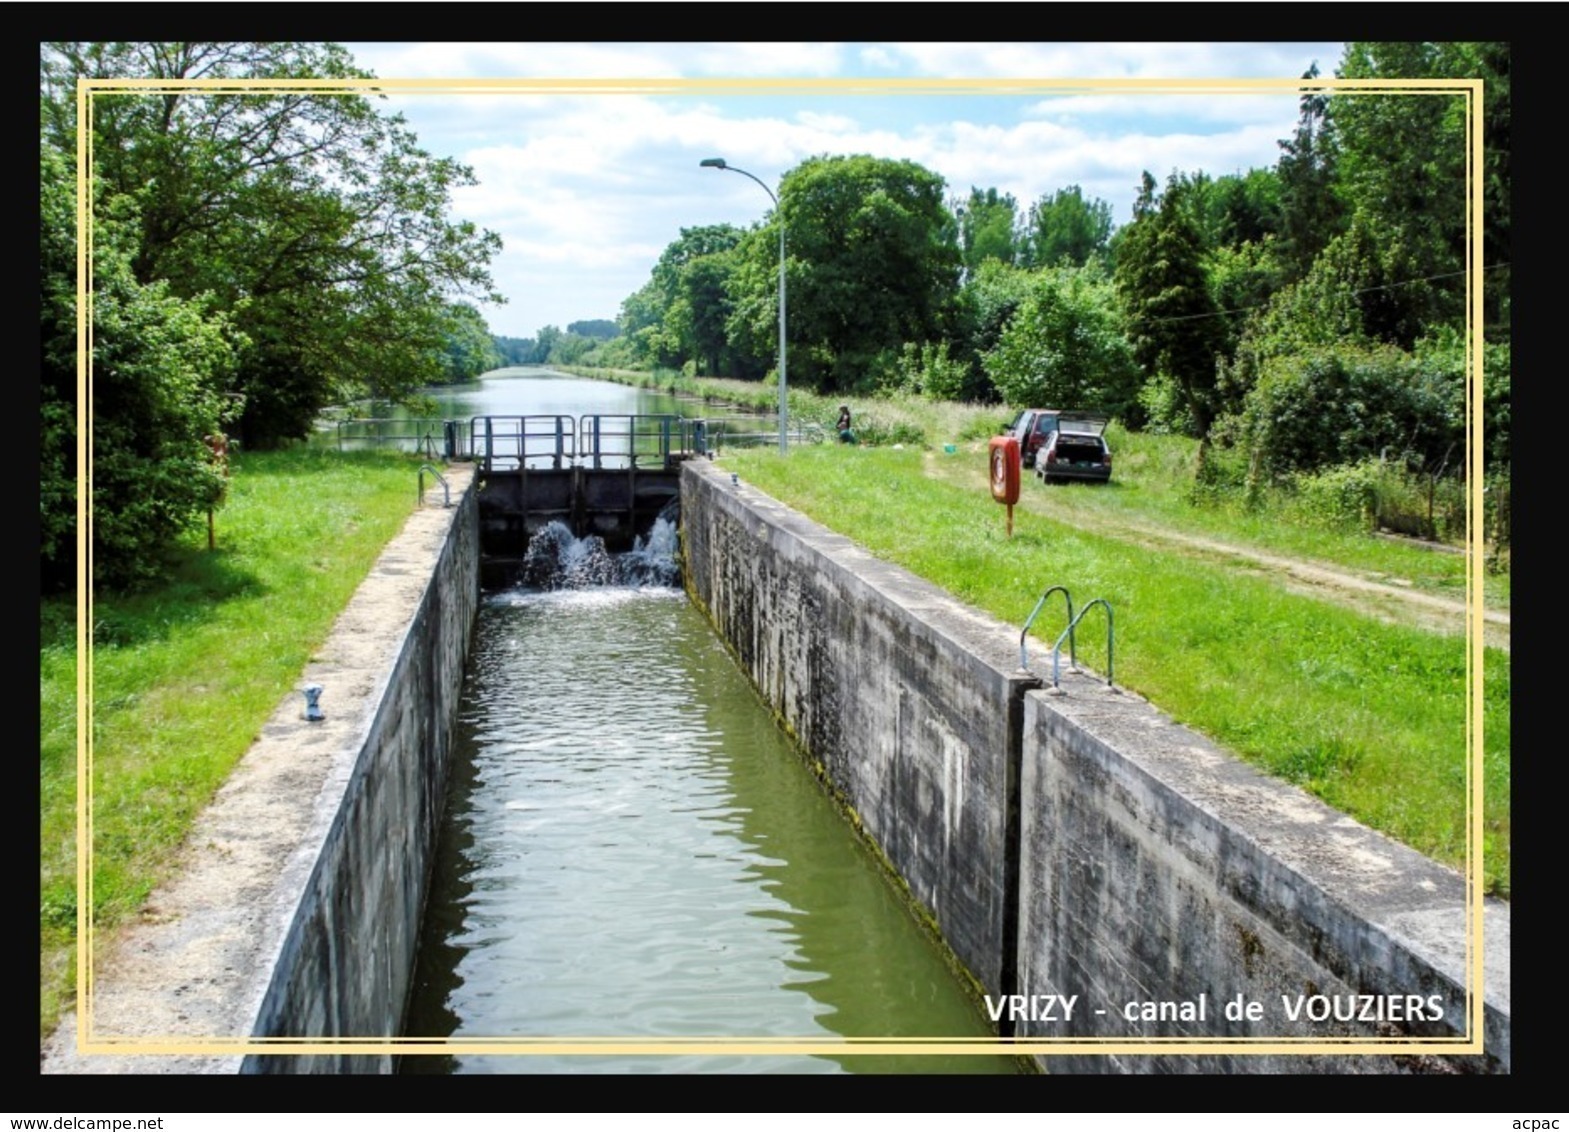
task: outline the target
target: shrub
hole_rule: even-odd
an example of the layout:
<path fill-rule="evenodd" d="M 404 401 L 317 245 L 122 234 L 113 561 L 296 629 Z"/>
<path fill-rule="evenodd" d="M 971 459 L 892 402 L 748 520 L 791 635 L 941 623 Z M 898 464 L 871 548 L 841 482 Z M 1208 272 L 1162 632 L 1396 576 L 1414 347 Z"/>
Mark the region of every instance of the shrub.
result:
<path fill-rule="evenodd" d="M 1304 472 L 1386 456 L 1434 473 L 1454 467 L 1463 451 L 1463 396 L 1456 396 L 1464 381 L 1464 368 L 1451 353 L 1435 353 L 1418 357 L 1393 348 L 1341 346 L 1279 356 L 1267 360 L 1257 384 L 1249 390 L 1237 429 L 1265 471 Z"/>
<path fill-rule="evenodd" d="M 1301 473 L 1291 479 L 1292 497 L 1290 508 L 1300 520 L 1322 527 L 1333 528 L 1357 527 L 1371 528 L 1379 499 L 1380 466 L 1375 460 L 1331 467 L 1312 473 Z"/>
<path fill-rule="evenodd" d="M 906 343 L 899 358 L 895 374 L 888 391 L 917 394 L 933 400 L 956 400 L 962 398 L 970 379 L 969 367 L 950 356 L 948 342 L 942 341 L 937 343 Z"/>

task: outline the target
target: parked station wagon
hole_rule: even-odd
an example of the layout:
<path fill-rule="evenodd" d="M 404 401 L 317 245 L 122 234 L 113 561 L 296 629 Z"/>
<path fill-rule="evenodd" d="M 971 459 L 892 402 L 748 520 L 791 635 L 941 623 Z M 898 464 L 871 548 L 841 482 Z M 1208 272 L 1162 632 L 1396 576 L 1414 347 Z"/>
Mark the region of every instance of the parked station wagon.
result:
<path fill-rule="evenodd" d="M 1037 454 L 1052 433 L 1059 430 L 1100 435 L 1108 424 L 1108 418 L 1101 414 L 1055 409 L 1025 409 L 1005 432 L 1019 440 L 1021 468 L 1029 469 L 1037 467 Z"/>
<path fill-rule="evenodd" d="M 1067 427 L 1051 432 L 1037 452 L 1034 465 L 1037 476 L 1044 482 L 1078 480 L 1107 483 L 1111 477 L 1112 460 L 1109 446 L 1100 432 L 1077 431 L 1079 422 L 1073 422 L 1073 430 Z"/>

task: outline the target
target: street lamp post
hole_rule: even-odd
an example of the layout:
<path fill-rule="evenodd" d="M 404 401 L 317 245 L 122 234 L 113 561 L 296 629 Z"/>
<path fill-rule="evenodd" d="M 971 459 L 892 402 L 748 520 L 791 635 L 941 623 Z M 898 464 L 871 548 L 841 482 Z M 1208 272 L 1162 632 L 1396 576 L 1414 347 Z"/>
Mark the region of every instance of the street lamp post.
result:
<path fill-rule="evenodd" d="M 702 160 L 700 166 L 736 172 L 749 178 L 764 188 L 774 202 L 779 223 L 779 366 L 778 393 L 779 449 L 781 456 L 788 453 L 787 435 L 788 422 L 786 344 L 786 268 L 785 227 L 777 196 L 769 186 L 751 173 L 727 164 L 725 159 L 716 157 Z"/>

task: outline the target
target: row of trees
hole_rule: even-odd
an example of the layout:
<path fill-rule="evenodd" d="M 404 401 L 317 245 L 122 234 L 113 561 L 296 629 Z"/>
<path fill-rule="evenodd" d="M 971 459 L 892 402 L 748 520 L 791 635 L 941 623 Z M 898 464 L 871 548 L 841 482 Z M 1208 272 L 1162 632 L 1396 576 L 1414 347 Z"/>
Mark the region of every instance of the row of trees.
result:
<path fill-rule="evenodd" d="M 862 156 L 814 156 L 782 175 L 776 212 L 750 230 L 721 225 L 684 228 L 621 310 L 622 336 L 593 352 L 597 361 L 762 379 L 776 359 L 779 226 L 786 228 L 790 381 L 820 391 L 902 389 L 942 398 L 1099 407 L 1135 426 L 1177 431 L 1247 450 L 1255 476 L 1392 453 L 1421 469 L 1458 468 L 1463 450 L 1467 170 L 1466 102 L 1464 94 L 1365 94 L 1306 89 L 1294 133 L 1281 140 L 1277 165 L 1230 175 L 1173 170 L 1162 183 L 1146 171 L 1128 224 L 1114 229 L 1109 206 L 1068 185 L 1023 209 L 1007 193 L 973 187 L 964 199 L 945 199 L 943 179 L 915 163 Z M 1503 43 L 1358 43 L 1349 45 L 1337 73 L 1346 78 L 1483 77 L 1484 263 L 1484 333 L 1488 346 L 1487 453 L 1495 471 L 1508 467 L 1509 52 Z"/>
<path fill-rule="evenodd" d="M 467 167 L 425 153 L 402 121 L 357 95 L 285 89 L 288 80 L 368 78 L 337 45 L 270 43 L 49 43 L 41 51 L 41 122 L 43 411 L 42 564 L 46 588 L 74 578 L 76 410 L 76 158 L 79 143 L 90 144 L 91 289 L 94 563 L 97 582 L 122 585 L 156 569 L 160 550 L 218 497 L 223 483 L 208 444 L 222 434 L 259 448 L 306 436 L 323 406 L 363 398 L 395 398 L 423 384 L 475 375 L 499 361 L 481 315 L 463 296 L 499 302 L 487 270 L 500 238 L 448 215 L 452 191 L 473 181 Z M 161 89 L 102 89 L 92 96 L 89 128 L 77 122 L 77 80 L 166 79 Z M 273 79 L 273 90 L 219 92 L 182 83 L 199 79 Z"/>

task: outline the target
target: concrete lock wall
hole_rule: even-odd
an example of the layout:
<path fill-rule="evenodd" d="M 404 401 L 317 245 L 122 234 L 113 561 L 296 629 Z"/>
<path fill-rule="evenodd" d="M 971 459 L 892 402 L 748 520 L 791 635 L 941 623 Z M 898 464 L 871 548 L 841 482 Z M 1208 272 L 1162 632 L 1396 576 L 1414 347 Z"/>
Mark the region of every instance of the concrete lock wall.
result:
<path fill-rule="evenodd" d="M 988 994 L 1013 996 L 999 1029 L 1025 1038 L 1225 1037 L 1328 1042 L 1345 1037 L 1454 1040 L 1467 1032 L 1467 905 L 1461 876 L 1364 827 L 1291 786 L 1268 779 L 1129 693 L 1066 667 L 1056 690 L 1018 671 L 1018 629 L 985 617 L 700 460 L 683 471 L 683 542 L 688 586 L 763 695 L 830 780 Z M 1509 1063 L 1509 929 L 1507 904 L 1486 901 L 1481 1056 L 1415 1044 L 1353 1053 L 1229 1052 L 1206 1056 L 1070 1053 L 1038 1059 L 1052 1072 L 1508 1072 Z M 1168 1022 L 1127 1019 L 1129 1004 L 1174 1015 Z M 1224 1015 L 1238 995 L 1238 1022 Z M 1060 999 L 1077 996 L 1069 1018 Z M 1335 1022 L 1336 1008 L 1358 1018 Z"/>
<path fill-rule="evenodd" d="M 1452 1038 L 1467 1031 L 1466 896 L 1462 876 L 1369 829 L 1294 787 L 1266 777 L 1126 692 L 1071 672 L 1060 682 L 1064 694 L 1036 691 L 1025 697 L 1019 983 L 1027 995 L 1078 994 L 1085 1006 L 1068 1022 L 1026 1021 L 1018 1033 L 1031 1037 L 1171 1036 L 1310 1041 Z M 1483 1056 L 1455 1056 L 1414 1042 L 1386 1056 L 1229 1053 L 1210 1056 L 1066 1055 L 1046 1059 L 1052 1071 L 1209 1072 L 1507 1072 L 1510 1064 L 1508 906 L 1484 900 Z M 1165 1002 L 1174 1018 L 1153 1024 L 1139 1018 Z"/>
<path fill-rule="evenodd" d="M 945 592 L 886 563 L 718 470 L 707 460 L 688 461 L 682 480 L 682 542 L 689 589 L 784 724 L 806 749 L 938 926 L 951 949 L 989 992 L 1011 993 L 1014 866 L 1016 780 L 1023 692 L 1037 682 L 1017 672 L 1017 651 L 983 618 Z"/>
<path fill-rule="evenodd" d="M 399 1035 L 415 960 L 431 865 L 445 801 L 453 728 L 478 600 L 480 548 L 476 495 L 467 490 L 471 465 L 444 474 L 459 491 L 442 541 L 397 539 L 384 551 L 372 575 L 426 581 L 418 600 L 383 607 L 392 622 L 374 643 L 382 673 L 362 704 L 346 704 L 342 710 L 362 709 L 362 737 L 353 744 L 355 755 L 252 1031 L 257 1037 L 316 1035 L 385 1037 Z M 390 1053 L 247 1058 L 243 1072 L 389 1072 L 392 1066 Z M 307 676 L 329 688 L 336 677 L 354 679 L 356 657 L 343 657 L 349 668 L 335 673 L 329 660 Z M 354 602 L 372 598 L 363 586 Z"/>
<path fill-rule="evenodd" d="M 366 1038 L 374 1042 L 399 1034 L 447 779 L 452 729 L 478 597 L 479 534 L 471 465 L 455 465 L 443 473 L 452 503 L 438 483 L 384 551 L 301 676 L 300 685 L 320 683 L 323 721 L 306 721 L 302 693 L 290 691 L 216 797 L 200 816 L 170 882 L 153 892 L 139 921 L 95 947 L 90 1002 L 65 1021 L 41 1051 L 44 1073 L 292 1073 L 389 1072 L 393 1059 L 383 1052 L 292 1055 L 286 1042 L 273 1057 L 238 1049 L 252 1039 Z M 150 1053 L 154 1044 L 178 1051 Z"/>

